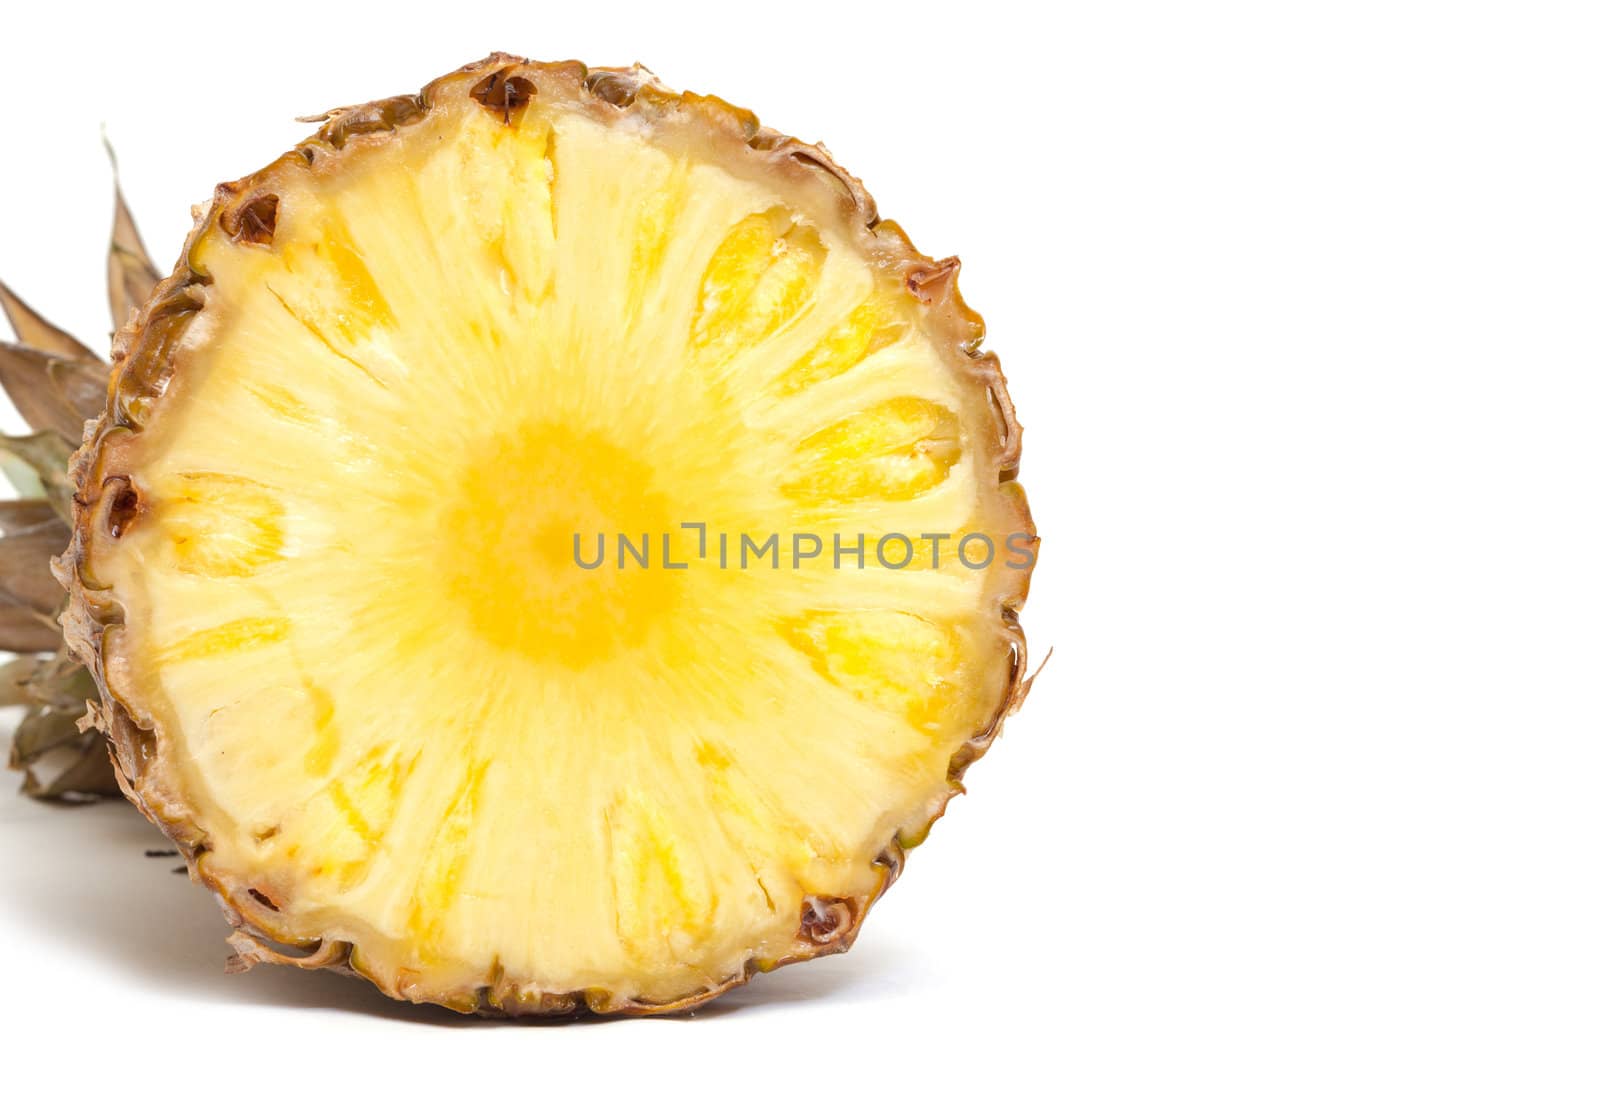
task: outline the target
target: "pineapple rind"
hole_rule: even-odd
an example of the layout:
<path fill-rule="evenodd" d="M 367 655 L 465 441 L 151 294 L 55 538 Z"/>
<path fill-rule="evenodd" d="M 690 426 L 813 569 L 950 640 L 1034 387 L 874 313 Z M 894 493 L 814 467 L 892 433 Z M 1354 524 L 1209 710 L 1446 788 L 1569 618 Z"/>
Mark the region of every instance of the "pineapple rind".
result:
<path fill-rule="evenodd" d="M 345 938 L 310 936 L 293 917 L 279 913 L 261 879 L 216 867 L 182 772 L 158 744 L 164 713 L 137 699 L 117 643 L 123 608 L 117 589 L 97 576 L 97 560 L 113 556 L 124 529 L 140 519 L 145 502 L 131 486 L 127 452 L 169 386 L 175 351 L 190 324 L 208 321 L 203 309 L 206 276 L 195 246 L 220 232 L 238 238 L 269 213 L 258 202 L 285 172 L 336 169 L 342 149 L 382 144 L 400 127 L 422 123 L 436 110 L 520 80 L 536 87 L 540 103 L 560 102 L 601 125 L 647 125 L 664 141 L 711 139 L 719 149 L 718 163 L 736 174 L 829 195 L 878 268 L 901 279 L 921 331 L 939 346 L 952 374 L 985 386 L 993 413 L 994 503 L 1012 526 L 1033 533 L 1025 500 L 1014 479 L 1021 435 L 995 358 L 979 351 L 983 325 L 955 290 L 956 262 L 933 262 L 918 253 L 895 224 L 878 221 L 870 196 L 822 150 L 762 128 L 753 116 L 713 98 L 669 93 L 642 70 L 589 70 L 578 64 L 545 65 L 498 54 L 430 85 L 420 94 L 330 113 L 318 134 L 262 172 L 223 187 L 202 215 L 179 264 L 116 342 L 110 408 L 72 464 L 77 495 L 73 541 L 56 568 L 71 597 L 65 621 L 68 642 L 90 667 L 101 696 L 93 717 L 112 742 L 118 780 L 129 797 L 181 847 L 193 874 L 216 891 L 235 930 L 234 941 L 241 967 L 262 961 L 353 970 L 395 997 L 487 1013 L 660 1012 L 696 1007 L 759 971 L 849 948 L 870 906 L 899 873 L 906 847 L 919 843 L 959 787 L 962 770 L 984 752 L 1025 692 L 1025 643 L 1015 615 L 1026 595 L 1027 572 L 995 568 L 986 591 L 1010 651 L 1006 678 L 990 712 L 950 757 L 945 788 L 867 864 L 873 880 L 846 901 L 823 892 L 806 897 L 794 944 L 787 951 L 758 954 L 713 983 L 672 983 L 666 993 L 623 993 L 599 987 L 553 990 L 509 979 L 497 968 L 461 968 L 454 983 L 407 972 Z M 623 800 L 614 827 L 625 841 L 638 841 L 641 869 L 659 869 L 648 803 Z M 275 638 L 269 619 L 224 623 L 202 641 L 262 643 Z M 776 318 L 758 320 L 776 330 L 787 308 L 782 269 L 751 290 Z M 692 338 L 712 371 L 727 332 L 706 324 Z M 386 302 L 363 291 L 349 321 L 381 324 Z M 254 547 L 220 560 L 234 567 L 263 563 Z M 860 677 L 848 664 L 828 667 L 849 685 Z M 471 805 L 463 798 L 446 815 L 465 818 Z M 782 223 L 751 228 L 779 235 L 793 230 Z M 883 702 L 898 702 L 891 678 Z M 245 513 L 271 511 L 263 500 Z M 508 122 L 514 106 L 501 92 Z"/>

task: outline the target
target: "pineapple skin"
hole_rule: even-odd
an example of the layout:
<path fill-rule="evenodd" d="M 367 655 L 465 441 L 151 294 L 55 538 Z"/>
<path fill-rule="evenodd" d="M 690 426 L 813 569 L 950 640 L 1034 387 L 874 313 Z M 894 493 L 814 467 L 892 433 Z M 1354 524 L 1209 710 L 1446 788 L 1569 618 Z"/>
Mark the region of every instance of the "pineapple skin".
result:
<path fill-rule="evenodd" d="M 853 223 L 874 240 L 877 261 L 899 276 L 952 365 L 986 385 L 1001 455 L 999 483 L 1013 482 L 1020 458 L 1021 432 L 996 355 L 981 349 L 984 321 L 960 298 L 957 258 L 934 260 L 920 253 L 897 223 L 880 220 L 872 197 L 821 148 L 762 126 L 754 114 L 711 96 L 669 91 L 644 68 L 590 68 L 578 62 L 542 63 L 498 52 L 428 84 L 420 93 L 342 108 L 305 120 L 322 123 L 315 134 L 263 170 L 217 187 L 212 201 L 196 210 L 196 222 L 173 273 L 161 281 L 114 340 L 107 409 L 88 429 L 68 468 L 73 494 L 72 541 L 51 568 L 69 596 L 61 621 L 67 647 L 86 665 L 99 694 L 84 721 L 108 740 L 112 767 L 119 789 L 181 850 L 193 879 L 214 892 L 232 929 L 230 972 L 270 963 L 363 976 L 393 998 L 487 1016 L 557 1016 L 581 1013 L 644 1015 L 691 1011 L 764 971 L 849 949 L 875 900 L 898 878 L 908 849 L 918 844 L 962 786 L 963 771 L 984 754 L 1029 690 L 1026 640 L 1017 616 L 1026 598 L 1031 568 L 1009 573 L 999 613 L 1011 647 L 1009 680 L 994 710 L 950 757 L 945 793 L 923 830 L 900 833 L 881 849 L 873 863 L 878 885 L 865 899 L 807 898 L 794 953 L 782 959 L 749 960 L 739 972 L 706 989 L 670 999 L 623 997 L 603 988 L 552 992 L 496 974 L 490 982 L 464 982 L 449 990 L 427 990 L 401 982 L 392 987 L 363 967 L 362 954 L 346 941 L 295 936 L 245 877 L 224 874 L 200 862 L 208 839 L 157 748 L 155 713 L 125 699 L 110 685 L 104 636 L 123 619 L 116 589 L 95 580 L 95 561 L 144 510 L 115 438 L 140 431 L 168 385 L 175 348 L 203 305 L 193 288 L 204 281 L 189 260 L 195 242 L 215 228 L 246 241 L 262 231 L 270 237 L 276 204 L 263 200 L 280 170 L 327 164 L 354 142 L 382 142 L 444 101 L 472 97 L 486 110 L 513 112 L 532 86 L 542 101 L 558 99 L 609 125 L 624 117 L 657 127 L 694 127 L 742 154 L 750 170 L 830 185 Z M 1037 533 L 1020 488 L 1004 493 L 1037 550 Z"/>

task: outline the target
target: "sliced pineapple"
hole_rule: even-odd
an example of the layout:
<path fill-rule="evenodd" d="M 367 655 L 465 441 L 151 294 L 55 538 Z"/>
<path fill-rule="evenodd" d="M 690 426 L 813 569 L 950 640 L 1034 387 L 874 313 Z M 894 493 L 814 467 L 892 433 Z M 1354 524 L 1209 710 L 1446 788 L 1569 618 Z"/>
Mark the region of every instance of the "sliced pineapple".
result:
<path fill-rule="evenodd" d="M 954 265 L 925 260 L 820 149 L 782 138 L 717 99 L 669 94 L 641 71 L 595 71 L 494 57 L 404 98 L 332 114 L 316 137 L 258 174 L 219 189 L 177 271 L 120 341 L 112 410 L 80 455 L 68 633 L 103 687 L 99 713 L 132 796 L 189 854 L 195 875 L 224 896 L 243 959 L 349 965 L 393 996 L 488 1012 L 651 1011 L 698 1004 L 755 971 L 843 948 L 1019 695 L 1023 645 L 1016 622 L 1036 541 L 1015 472 L 1018 433 L 994 359 L 976 352 L 982 327 L 954 293 Z"/>

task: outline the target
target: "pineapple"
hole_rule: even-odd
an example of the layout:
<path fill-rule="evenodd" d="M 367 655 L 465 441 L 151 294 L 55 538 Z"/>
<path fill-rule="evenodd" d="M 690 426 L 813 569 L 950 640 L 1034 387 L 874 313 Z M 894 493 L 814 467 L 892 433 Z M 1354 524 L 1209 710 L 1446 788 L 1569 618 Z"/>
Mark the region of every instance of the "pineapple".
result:
<path fill-rule="evenodd" d="M 533 63 L 498 54 L 406 96 L 328 113 L 314 136 L 258 173 L 217 188 L 177 263 L 116 337 L 108 403 L 53 497 L 71 499 L 71 541 L 55 568 L 68 593 L 65 639 L 93 677 L 89 724 L 107 737 L 121 789 L 173 840 L 234 925 L 235 968 L 266 962 L 354 971 L 393 997 L 480 1013 L 652 1013 L 693 1008 L 760 971 L 844 949 L 1026 690 L 1020 609 L 1037 543 L 1017 474 L 1020 435 L 995 358 L 978 350 L 983 325 L 956 293 L 956 262 L 925 259 L 824 150 L 780 135 L 716 98 L 667 91 L 648 72 Z M 8 308 L 38 352 L 77 362 L 82 348 L 30 336 L 28 313 Z"/>

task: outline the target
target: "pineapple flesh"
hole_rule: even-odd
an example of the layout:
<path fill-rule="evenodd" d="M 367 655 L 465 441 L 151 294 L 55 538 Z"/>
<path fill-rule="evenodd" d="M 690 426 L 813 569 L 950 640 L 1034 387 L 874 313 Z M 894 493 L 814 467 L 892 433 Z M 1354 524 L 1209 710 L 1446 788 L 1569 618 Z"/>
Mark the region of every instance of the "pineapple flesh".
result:
<path fill-rule="evenodd" d="M 497 54 L 408 97 L 330 113 L 316 136 L 260 173 L 218 189 L 171 276 L 117 340 L 109 409 L 74 462 L 75 535 L 57 570 L 72 594 L 65 629 L 101 691 L 94 712 L 127 793 L 185 850 L 193 874 L 223 897 L 242 967 L 262 960 L 353 969 L 392 996 L 480 1012 L 653 1012 L 696 1005 L 756 972 L 843 948 L 1021 696 L 1024 651 L 1017 621 L 1036 541 L 1016 472 L 1019 432 L 979 322 L 954 292 L 955 263 L 926 260 L 821 149 L 781 137 L 716 98 L 669 93 L 644 72 L 533 64 Z"/>

